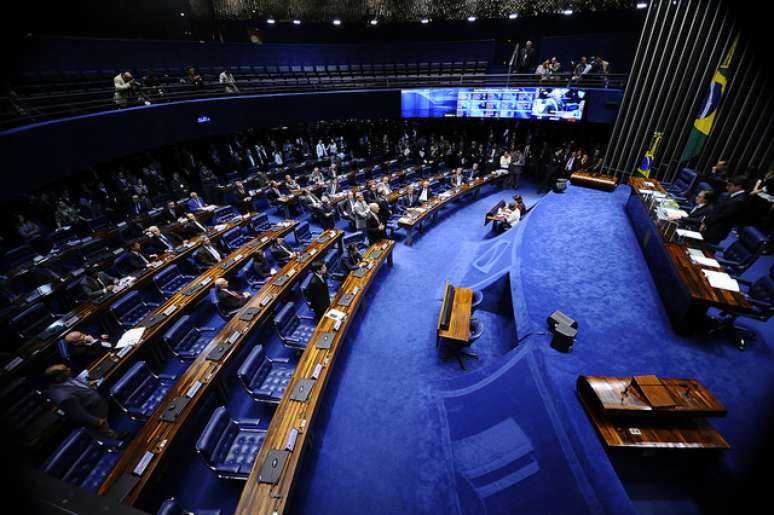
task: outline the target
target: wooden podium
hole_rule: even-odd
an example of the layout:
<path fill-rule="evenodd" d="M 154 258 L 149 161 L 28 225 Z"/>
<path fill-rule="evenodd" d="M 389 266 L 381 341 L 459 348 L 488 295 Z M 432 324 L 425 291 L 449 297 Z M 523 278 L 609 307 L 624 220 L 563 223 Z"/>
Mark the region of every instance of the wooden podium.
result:
<path fill-rule="evenodd" d="M 731 447 L 704 417 L 718 417 L 726 415 L 726 409 L 700 382 L 692 379 L 661 378 L 651 376 L 609 377 L 580 376 L 576 383 L 577 392 L 593 424 L 607 447 L 616 448 L 703 449 L 726 449 Z"/>
<path fill-rule="evenodd" d="M 583 171 L 579 171 L 571 174 L 570 179 L 571 184 L 605 190 L 606 191 L 614 191 L 618 184 L 618 180 L 616 177 L 605 175 L 596 175 Z"/>

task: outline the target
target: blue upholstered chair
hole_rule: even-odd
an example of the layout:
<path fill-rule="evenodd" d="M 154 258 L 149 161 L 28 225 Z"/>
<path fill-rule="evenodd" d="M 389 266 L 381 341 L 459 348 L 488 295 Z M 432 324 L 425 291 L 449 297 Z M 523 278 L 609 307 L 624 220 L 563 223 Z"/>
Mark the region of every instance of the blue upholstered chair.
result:
<path fill-rule="evenodd" d="M 308 222 L 303 222 L 298 224 L 294 230 L 294 233 L 297 245 L 304 246 L 308 245 L 317 235 L 312 234 L 310 226 Z"/>
<path fill-rule="evenodd" d="M 289 302 L 278 312 L 274 318 L 274 326 L 280 339 L 286 347 L 296 350 L 304 350 L 306 347 L 316 327 L 313 317 L 297 315 L 294 302 Z"/>
<path fill-rule="evenodd" d="M 262 345 L 256 345 L 238 370 L 238 376 L 245 390 L 257 401 L 272 404 L 278 404 L 293 375 L 295 368 L 287 358 L 280 359 L 267 357 Z"/>
<path fill-rule="evenodd" d="M 42 469 L 45 473 L 75 485 L 89 492 L 96 492 L 119 459 L 119 453 L 115 452 L 115 448 L 121 445 L 121 442 L 101 442 L 94 439 L 85 429 L 81 428 L 73 431 L 45 462 Z"/>
<path fill-rule="evenodd" d="M 136 291 L 131 291 L 115 302 L 111 305 L 110 310 L 118 323 L 124 328 L 130 328 L 134 326 L 150 312 L 159 306 L 159 304 L 145 301 L 141 294 Z"/>
<path fill-rule="evenodd" d="M 470 336 L 469 341 L 472 342 L 479 338 L 483 334 L 484 327 L 483 323 L 478 319 L 474 317 L 470 319 Z"/>
<path fill-rule="evenodd" d="M 480 306 L 483 301 L 484 298 L 483 291 L 479 290 L 475 290 L 473 291 L 471 309 L 475 309 L 479 306 Z"/>
<path fill-rule="evenodd" d="M 364 250 L 368 248 L 368 246 L 365 233 L 362 231 L 357 231 L 343 237 L 342 244 L 344 248 L 348 248 L 351 243 L 357 243 L 358 247 Z"/>
<path fill-rule="evenodd" d="M 745 349 L 747 340 L 754 340 L 758 337 L 755 332 L 743 327 L 737 326 L 736 321 L 739 316 L 756 320 L 766 323 L 774 314 L 774 266 L 772 266 L 768 274 L 753 282 L 740 278 L 735 278 L 746 290 L 744 294 L 753 309 L 750 313 L 743 314 L 728 312 L 721 312 L 721 317 L 716 328 L 712 329 L 709 333 L 728 332 L 740 351 Z"/>
<path fill-rule="evenodd" d="M 250 238 L 242 227 L 234 227 L 223 234 L 223 235 L 220 241 L 222 249 L 227 252 L 232 252 L 248 242 Z"/>
<path fill-rule="evenodd" d="M 239 212 L 231 205 L 227 205 L 219 207 L 214 210 L 212 215 L 211 222 L 214 225 L 225 223 L 240 216 Z"/>
<path fill-rule="evenodd" d="M 265 437 L 266 430 L 259 428 L 260 420 L 253 419 L 232 420 L 224 407 L 216 408 L 196 443 L 196 450 L 208 467 L 214 471 L 218 477 L 233 479 L 245 479 L 249 476 L 256 456 L 259 451 Z"/>
<path fill-rule="evenodd" d="M 12 431 L 28 431 L 33 422 L 43 415 L 47 408 L 47 403 L 42 393 L 38 390 L 24 377 L 19 377 L 6 386 L 0 393 L 0 412 L 2 412 L 3 422 L 5 428 Z"/>
<path fill-rule="evenodd" d="M 24 340 L 34 337 L 40 333 L 53 322 L 57 319 L 54 315 L 43 303 L 37 303 L 28 307 L 13 317 L 10 321 L 10 326 L 17 335 Z"/>
<path fill-rule="evenodd" d="M 94 263 L 103 261 L 111 257 L 111 252 L 107 242 L 98 238 L 90 239 L 81 245 L 79 249 L 83 260 L 87 263 Z"/>
<path fill-rule="evenodd" d="M 110 395 L 124 412 L 134 419 L 147 419 L 156 409 L 174 383 L 176 377 L 167 375 L 157 375 L 153 373 L 144 361 L 138 361 L 110 389 Z"/>
<path fill-rule="evenodd" d="M 194 279 L 194 276 L 182 274 L 176 264 L 167 267 L 153 276 L 153 281 L 159 291 L 163 296 L 170 297 Z"/>
<path fill-rule="evenodd" d="M 250 221 L 250 227 L 254 234 L 258 234 L 271 228 L 271 224 L 268 217 L 265 213 L 258 213 L 253 215 Z"/>
<path fill-rule="evenodd" d="M 3 256 L 3 265 L 9 269 L 13 268 L 33 259 L 33 257 L 38 254 L 31 245 L 25 244 L 24 245 L 18 246 L 7 251 Z"/>
<path fill-rule="evenodd" d="M 683 168 L 678 174 L 674 182 L 670 183 L 662 183 L 662 185 L 666 191 L 676 196 L 685 198 L 689 195 L 694 184 L 697 179 L 698 175 L 695 171 L 689 168 Z"/>
<path fill-rule="evenodd" d="M 110 269 L 110 274 L 119 277 L 124 277 L 130 275 L 134 270 L 129 266 L 128 262 L 130 258 L 130 252 L 126 251 L 118 255 L 114 261 Z"/>
<path fill-rule="evenodd" d="M 739 234 L 738 239 L 721 252 L 717 259 L 724 267 L 736 274 L 741 274 L 751 266 L 759 256 L 767 244 L 767 239 L 765 235 L 755 227 L 750 226 L 742 228 Z"/>
<path fill-rule="evenodd" d="M 162 339 L 176 357 L 184 360 L 195 359 L 211 340 L 217 331 L 213 328 L 197 328 L 194 323 L 194 320 L 189 314 L 184 315 L 162 335 Z"/>
<path fill-rule="evenodd" d="M 94 232 L 105 229 L 110 226 L 110 221 L 108 217 L 104 215 L 101 215 L 87 220 L 87 224 L 90 231 Z"/>
<path fill-rule="evenodd" d="M 70 361 L 70 357 L 69 347 L 67 343 L 64 338 L 60 338 L 57 342 L 57 348 L 61 358 L 66 361 Z"/>
<path fill-rule="evenodd" d="M 218 301 L 215 287 L 211 287 L 208 292 L 208 298 L 209 302 L 213 305 L 217 312 L 220 317 L 225 321 L 230 320 L 233 315 L 238 311 L 238 309 L 230 310 L 226 310 Z"/>
<path fill-rule="evenodd" d="M 173 497 L 164 501 L 155 515 L 220 515 L 221 511 L 218 509 L 193 509 L 193 510 L 185 508 Z"/>

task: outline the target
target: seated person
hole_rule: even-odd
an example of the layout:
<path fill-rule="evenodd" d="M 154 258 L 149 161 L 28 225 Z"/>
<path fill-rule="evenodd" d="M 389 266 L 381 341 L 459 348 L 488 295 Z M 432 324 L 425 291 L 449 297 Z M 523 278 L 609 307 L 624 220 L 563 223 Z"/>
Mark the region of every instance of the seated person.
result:
<path fill-rule="evenodd" d="M 281 198 L 285 196 L 285 195 L 280 188 L 281 184 L 276 181 L 270 181 L 268 188 L 265 192 L 269 201 L 274 202 L 278 201 Z"/>
<path fill-rule="evenodd" d="M 118 279 L 100 270 L 98 265 L 93 265 L 88 267 L 86 274 L 80 284 L 81 289 L 89 300 L 95 300 L 105 295 L 112 293 L 117 290 Z"/>
<path fill-rule="evenodd" d="M 199 197 L 197 192 L 193 191 L 190 194 L 190 198 L 186 204 L 189 211 L 194 212 L 203 209 L 207 205 L 205 201 L 200 197 Z"/>
<path fill-rule="evenodd" d="M 297 191 L 301 189 L 298 183 L 289 175 L 285 175 L 285 182 L 284 184 L 287 189 L 292 192 Z"/>
<path fill-rule="evenodd" d="M 188 239 L 192 238 L 198 235 L 207 233 L 207 228 L 200 222 L 199 222 L 194 214 L 189 212 L 184 217 L 179 230 L 183 238 Z"/>
<path fill-rule="evenodd" d="M 240 293 L 233 291 L 228 288 L 229 284 L 227 279 L 221 277 L 215 280 L 214 285 L 216 292 L 216 297 L 219 304 L 227 313 L 238 309 L 245 305 L 249 297 L 248 293 Z"/>
<path fill-rule="evenodd" d="M 349 272 L 356 270 L 360 267 L 363 260 L 362 255 L 356 243 L 350 243 L 347 248 L 347 252 L 342 261 L 342 266 Z"/>
<path fill-rule="evenodd" d="M 171 224 L 176 222 L 181 215 L 181 213 L 174 201 L 168 201 L 161 215 L 161 219 L 164 224 Z"/>
<path fill-rule="evenodd" d="M 144 271 L 150 265 L 150 260 L 143 254 L 142 247 L 139 241 L 134 241 L 131 245 L 128 254 L 127 261 L 128 268 L 132 270 L 132 272 L 136 273 Z"/>
<path fill-rule="evenodd" d="M 508 205 L 499 209 L 497 215 L 498 219 L 495 223 L 495 232 L 503 232 L 511 228 L 519 222 L 521 215 L 521 211 L 517 206 L 516 202 L 513 202 Z"/>
<path fill-rule="evenodd" d="M 308 210 L 312 211 L 316 210 L 320 208 L 322 204 L 319 198 L 307 188 L 302 190 L 303 192 L 302 200 Z"/>
<path fill-rule="evenodd" d="M 109 427 L 107 420 L 109 410 L 107 401 L 88 383 L 80 379 L 72 377 L 72 372 L 69 366 L 63 363 L 50 365 L 45 371 L 45 375 L 49 382 L 48 394 L 53 403 L 74 423 L 87 429 L 98 439 L 108 438 L 116 440 L 120 436 Z"/>
<path fill-rule="evenodd" d="M 335 217 L 333 208 L 329 200 L 325 198 L 317 209 L 316 211 L 317 219 L 323 230 L 333 229 L 335 225 Z"/>
<path fill-rule="evenodd" d="M 400 199 L 399 204 L 400 208 L 404 210 L 412 208 L 417 207 L 419 202 L 419 197 L 416 193 L 413 183 L 407 186 L 407 187 L 404 195 Z"/>
<path fill-rule="evenodd" d="M 728 235 L 733 227 L 742 220 L 745 214 L 745 209 L 747 198 L 745 191 L 746 180 L 744 176 L 735 176 L 727 181 L 726 190 L 729 194 L 727 198 L 716 203 L 715 207 L 710 213 L 706 215 L 700 227 L 700 231 L 705 240 L 716 245 L 723 241 Z"/>
<path fill-rule="evenodd" d="M 314 167 L 314 168 L 309 178 L 309 184 L 313 186 L 321 185 L 325 183 L 325 178 L 321 172 L 319 167 Z"/>
<path fill-rule="evenodd" d="M 432 197 L 429 186 L 429 181 L 422 181 L 418 201 L 421 204 L 426 202 Z"/>
<path fill-rule="evenodd" d="M 63 338 L 67 344 L 70 360 L 77 370 L 84 370 L 106 354 L 112 348 L 112 344 L 108 341 L 108 335 L 104 334 L 98 339 L 85 333 L 78 331 L 72 331 Z"/>
<path fill-rule="evenodd" d="M 182 239 L 174 233 L 168 232 L 167 233 L 163 232 L 156 226 L 150 226 L 147 231 L 147 239 L 145 243 L 146 254 L 152 259 L 153 259 L 167 252 L 174 252 L 177 245 L 182 244 Z"/>
<path fill-rule="evenodd" d="M 458 187 L 462 185 L 464 181 L 462 174 L 462 168 L 456 168 L 453 174 L 449 180 L 449 182 L 452 187 Z"/>
<path fill-rule="evenodd" d="M 272 275 L 272 269 L 266 256 L 264 251 L 259 251 L 254 255 L 253 262 L 252 270 L 253 274 L 256 279 L 261 280 L 266 279 Z"/>
<path fill-rule="evenodd" d="M 354 224 L 355 217 L 356 217 L 354 209 L 356 204 L 354 194 L 351 190 L 346 192 L 346 199 L 341 202 L 341 213 L 343 218 L 349 221 Z"/>
<path fill-rule="evenodd" d="M 226 196 L 226 202 L 236 207 L 239 212 L 243 214 L 248 213 L 252 207 L 252 197 L 245 187 L 242 181 L 235 181 L 233 188 L 228 193 Z"/>
<path fill-rule="evenodd" d="M 283 238 L 276 238 L 271 247 L 270 252 L 274 260 L 279 264 L 284 265 L 296 256 L 296 254 L 285 242 Z"/>
<path fill-rule="evenodd" d="M 194 259 L 198 265 L 199 265 L 203 268 L 209 268 L 215 265 L 223 259 L 223 254 L 213 246 L 210 239 L 205 235 L 201 240 L 201 245 L 194 253 Z"/>
<path fill-rule="evenodd" d="M 698 192 L 695 198 L 695 205 L 688 213 L 688 217 L 683 218 L 679 221 L 685 225 L 695 229 L 698 229 L 704 220 L 713 210 L 715 206 L 715 195 L 714 190 L 703 190 Z"/>

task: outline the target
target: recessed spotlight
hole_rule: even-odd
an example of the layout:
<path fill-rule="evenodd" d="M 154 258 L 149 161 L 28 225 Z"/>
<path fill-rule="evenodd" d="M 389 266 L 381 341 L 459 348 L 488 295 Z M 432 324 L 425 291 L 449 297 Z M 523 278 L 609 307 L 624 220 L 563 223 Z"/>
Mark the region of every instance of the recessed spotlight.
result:
<path fill-rule="evenodd" d="M 179 15 L 180 17 L 184 17 L 185 15 L 185 13 L 184 12 L 180 12 Z"/>
<path fill-rule="evenodd" d="M 301 24 L 301 20 L 297 19 L 294 19 L 292 23 L 295 25 L 299 25 Z"/>
<path fill-rule="evenodd" d="M 517 18 L 518 17 L 518 13 L 512 13 L 510 14 L 509 14 L 508 18 L 512 20 Z"/>
<path fill-rule="evenodd" d="M 477 19 L 477 17 L 475 16 L 469 16 L 467 19 L 468 22 L 475 22 Z"/>
<path fill-rule="evenodd" d="M 376 19 L 371 19 L 369 23 L 370 23 L 370 25 L 374 26 L 378 24 L 378 20 Z"/>
<path fill-rule="evenodd" d="M 426 18 L 421 18 L 420 23 L 424 24 L 428 24 L 430 22 L 429 18 L 428 18 L 424 17 Z"/>
<path fill-rule="evenodd" d="M 645 2 L 639 2 L 636 4 L 636 8 L 639 9 L 643 9 L 647 8 L 648 4 Z"/>
<path fill-rule="evenodd" d="M 565 9 L 567 10 L 563 10 L 562 13 L 564 15 L 571 15 L 573 14 L 573 10 L 569 9 Z"/>
<path fill-rule="evenodd" d="M 337 26 L 341 25 L 341 20 L 339 19 L 334 19 L 332 23 Z"/>
<path fill-rule="evenodd" d="M 266 20 L 268 24 L 274 24 L 276 23 L 274 19 L 273 18 L 269 18 Z"/>

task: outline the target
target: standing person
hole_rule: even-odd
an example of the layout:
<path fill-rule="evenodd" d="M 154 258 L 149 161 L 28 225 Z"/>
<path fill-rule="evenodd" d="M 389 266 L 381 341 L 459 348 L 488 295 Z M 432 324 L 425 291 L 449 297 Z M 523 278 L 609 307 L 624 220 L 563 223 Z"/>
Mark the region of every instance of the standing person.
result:
<path fill-rule="evenodd" d="M 226 65 L 223 71 L 219 74 L 219 83 L 225 86 L 225 92 L 231 94 L 239 92 L 235 79 L 231 71 L 230 66 Z"/>
<path fill-rule="evenodd" d="M 362 193 L 358 193 L 356 198 L 357 200 L 354 206 L 355 222 L 356 230 L 360 231 L 367 228 L 367 221 L 370 216 L 370 210 L 369 206 L 365 201 L 364 197 Z"/>
<path fill-rule="evenodd" d="M 532 41 L 526 41 L 524 47 L 519 50 L 517 62 L 517 73 L 530 73 L 533 68 L 534 68 L 536 60 L 536 52 L 534 47 Z"/>
<path fill-rule="evenodd" d="M 316 319 L 319 321 L 325 313 L 330 304 L 330 300 L 328 287 L 326 279 L 327 267 L 323 262 L 319 261 L 313 264 L 312 269 L 312 274 L 311 279 L 304 293 L 310 304 L 315 314 Z"/>
<path fill-rule="evenodd" d="M 518 189 L 519 185 L 520 177 L 523 172 L 526 154 L 517 148 L 514 148 L 511 153 L 511 162 L 509 170 L 511 174 L 513 189 Z"/>
<path fill-rule="evenodd" d="M 125 71 L 115 76 L 113 80 L 114 84 L 114 103 L 120 107 L 127 107 L 133 95 L 134 91 L 140 87 L 135 80 L 131 72 Z"/>
<path fill-rule="evenodd" d="M 203 78 L 199 73 L 193 66 L 189 66 L 186 70 L 186 77 L 183 82 L 187 81 L 192 87 L 196 89 L 200 89 L 204 87 L 204 82 Z"/>
<path fill-rule="evenodd" d="M 379 215 L 380 211 L 379 205 L 375 203 L 369 204 L 370 213 L 366 221 L 366 229 L 369 243 L 372 245 L 382 240 L 387 238 L 384 223 Z"/>

